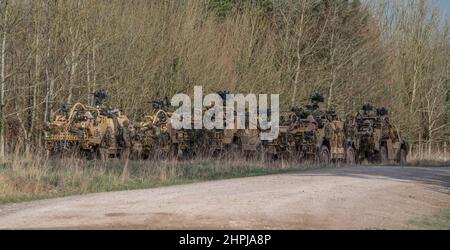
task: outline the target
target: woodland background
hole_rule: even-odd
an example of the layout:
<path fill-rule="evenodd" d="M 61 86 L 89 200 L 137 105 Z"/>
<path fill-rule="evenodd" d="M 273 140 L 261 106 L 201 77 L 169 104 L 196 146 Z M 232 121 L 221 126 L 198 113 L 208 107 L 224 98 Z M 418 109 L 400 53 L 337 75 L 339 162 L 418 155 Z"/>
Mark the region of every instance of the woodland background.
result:
<path fill-rule="evenodd" d="M 108 105 L 120 108 L 132 119 L 138 119 L 150 109 L 149 101 L 182 92 L 191 94 L 194 85 L 202 85 L 206 93 L 221 90 L 228 90 L 238 93 L 278 93 L 284 109 L 288 109 L 313 93 L 321 91 L 327 98 L 327 105 L 334 107 L 343 118 L 357 111 L 365 101 L 388 107 L 391 112 L 391 120 L 404 132 L 410 143 L 412 151 L 423 156 L 446 150 L 450 132 L 450 39 L 448 19 L 431 2 L 426 0 L 372 1 L 365 3 L 355 0 L 176 0 L 115 0 L 105 1 L 83 0 L 0 0 L 0 159 L 12 152 L 33 152 L 42 146 L 42 126 L 63 103 L 92 102 L 92 91 L 102 88 L 107 89 L 110 96 Z"/>

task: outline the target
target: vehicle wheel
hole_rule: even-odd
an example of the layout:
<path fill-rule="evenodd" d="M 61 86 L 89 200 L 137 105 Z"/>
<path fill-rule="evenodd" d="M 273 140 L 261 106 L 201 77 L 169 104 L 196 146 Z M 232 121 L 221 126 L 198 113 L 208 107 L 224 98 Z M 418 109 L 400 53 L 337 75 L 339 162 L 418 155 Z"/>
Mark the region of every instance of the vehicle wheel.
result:
<path fill-rule="evenodd" d="M 407 162 L 407 154 L 405 149 L 403 148 L 401 148 L 399 153 L 399 157 L 398 162 L 400 165 L 405 165 Z"/>
<path fill-rule="evenodd" d="M 187 149 L 178 149 L 178 153 L 177 156 L 178 160 L 181 160 L 182 161 L 191 159 L 193 156 L 193 152 Z"/>
<path fill-rule="evenodd" d="M 86 160 L 91 161 L 91 160 L 95 160 L 96 158 L 96 150 L 94 149 L 93 151 L 89 151 L 85 153 L 85 156 Z"/>
<path fill-rule="evenodd" d="M 329 151 L 328 147 L 324 146 L 322 146 L 319 152 L 319 163 L 325 165 L 329 165 L 331 161 L 330 151 Z"/>
<path fill-rule="evenodd" d="M 380 160 L 381 164 L 386 164 L 388 161 L 388 155 L 387 150 L 385 146 L 381 146 L 380 151 Z"/>
<path fill-rule="evenodd" d="M 346 150 L 345 158 L 346 162 L 346 164 L 353 165 L 356 163 L 355 153 L 355 149 L 354 151 L 353 147 L 348 147 Z"/>

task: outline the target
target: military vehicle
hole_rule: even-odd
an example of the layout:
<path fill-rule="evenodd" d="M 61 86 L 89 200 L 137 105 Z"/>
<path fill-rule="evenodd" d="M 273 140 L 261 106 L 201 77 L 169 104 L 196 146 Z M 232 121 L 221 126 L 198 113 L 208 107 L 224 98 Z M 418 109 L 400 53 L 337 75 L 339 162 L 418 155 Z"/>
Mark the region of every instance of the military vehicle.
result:
<path fill-rule="evenodd" d="M 244 114 L 239 114 L 243 117 L 238 117 L 238 113 L 236 111 L 234 119 L 235 121 L 235 125 L 236 127 L 239 119 L 243 119 L 245 126 L 245 128 L 235 130 L 235 138 L 232 146 L 233 152 L 236 156 L 242 156 L 246 158 L 252 158 L 262 160 L 265 158 L 265 150 L 263 146 L 263 142 L 260 137 L 262 131 L 258 123 L 258 120 L 254 121 L 255 120 L 250 119 L 250 113 L 248 109 L 246 109 Z M 258 112 L 258 110 L 255 111 Z"/>
<path fill-rule="evenodd" d="M 315 94 L 310 98 L 310 102 L 299 107 L 292 107 L 291 114 L 280 120 L 280 134 L 278 139 L 275 144 L 276 148 L 276 154 L 288 157 L 295 157 L 303 161 L 311 161 L 322 164 L 328 164 L 333 161 L 342 161 L 346 160 L 345 147 L 344 123 L 333 110 L 327 110 L 324 106 L 324 97 L 319 94 Z"/>
<path fill-rule="evenodd" d="M 391 124 L 388 117 L 389 113 L 387 109 L 383 107 L 375 109 L 371 104 L 364 104 L 362 108 L 353 119 L 348 120 L 345 128 L 347 140 L 347 144 L 351 146 L 355 153 L 356 159 L 359 162 L 366 160 L 373 163 L 385 163 L 392 161 L 402 164 L 406 163 L 407 151 L 407 143 L 400 131 Z"/>
<path fill-rule="evenodd" d="M 237 140 L 236 141 L 238 153 L 242 153 L 245 155 L 254 155 L 258 156 L 261 152 L 263 149 L 262 142 L 260 139 L 260 130 L 258 129 L 253 129 L 247 128 L 245 129 L 237 130 L 236 135 Z"/>
<path fill-rule="evenodd" d="M 103 103 L 108 97 L 106 91 L 100 90 L 94 93 L 95 102 L 95 106 L 88 106 L 78 103 L 71 106 L 65 105 L 59 110 L 56 113 L 53 121 L 45 125 L 44 136 L 45 147 L 49 155 L 73 153 L 81 153 L 85 154 L 90 158 L 97 157 L 105 159 L 111 156 L 123 156 L 127 157 L 128 151 L 131 145 L 131 137 L 134 129 L 127 117 L 118 110 L 102 107 Z"/>
<path fill-rule="evenodd" d="M 179 159 L 189 159 L 197 155 L 199 151 L 199 147 L 203 144 L 203 130 L 189 129 L 183 129 L 185 128 L 178 129 L 174 128 L 170 123 L 168 123 L 167 132 L 170 137 L 170 141 L 172 144 L 173 151 L 175 156 Z M 191 127 L 194 128 L 194 121 L 191 116 Z M 176 113 L 172 113 L 171 116 L 176 116 Z"/>
<path fill-rule="evenodd" d="M 211 156 L 216 156 L 222 154 L 231 150 L 236 150 L 235 146 L 236 142 L 237 134 L 236 135 L 237 129 L 213 129 L 211 130 L 205 130 L 200 136 L 204 139 L 202 145 L 199 145 L 198 148 L 204 154 Z"/>
<path fill-rule="evenodd" d="M 170 104 L 169 98 L 165 97 L 164 99 L 152 101 L 152 114 L 143 118 L 140 123 L 135 125 L 136 129 L 135 137 L 133 138 L 133 142 L 132 154 L 134 158 L 142 158 L 146 159 L 150 158 L 163 159 L 170 158 L 173 154 L 173 148 L 170 134 L 171 130 L 170 118 L 172 114 L 169 110 Z"/>
<path fill-rule="evenodd" d="M 292 145 L 291 140 L 290 142 L 288 137 L 287 139 L 289 127 L 291 126 L 295 119 L 295 116 L 291 109 L 291 111 L 282 111 L 280 115 L 279 124 L 279 135 L 276 139 L 272 140 L 268 140 L 262 141 L 262 147 L 264 151 L 264 156 L 268 160 L 272 160 L 292 158 L 292 156 L 296 154 L 296 147 Z M 265 129 L 261 131 L 267 132 Z"/>
<path fill-rule="evenodd" d="M 228 91 L 218 91 L 217 93 L 221 98 L 223 102 L 222 104 L 224 108 L 220 113 L 220 115 L 217 119 L 222 119 L 223 129 L 205 129 L 201 135 L 199 135 L 202 139 L 201 145 L 198 145 L 198 150 L 203 154 L 207 156 L 215 156 L 219 155 L 223 156 L 226 152 L 230 153 L 230 150 L 236 150 L 237 135 L 236 134 L 237 131 L 236 126 L 231 129 L 226 129 L 226 122 L 228 114 L 225 108 L 227 104 L 227 95 L 231 93 Z M 235 112 L 231 115 L 235 116 L 237 114 Z M 212 108 L 212 103 L 211 105 L 206 108 Z M 236 123 L 236 119 L 234 119 L 234 126 Z M 216 119 L 213 115 L 212 119 Z"/>

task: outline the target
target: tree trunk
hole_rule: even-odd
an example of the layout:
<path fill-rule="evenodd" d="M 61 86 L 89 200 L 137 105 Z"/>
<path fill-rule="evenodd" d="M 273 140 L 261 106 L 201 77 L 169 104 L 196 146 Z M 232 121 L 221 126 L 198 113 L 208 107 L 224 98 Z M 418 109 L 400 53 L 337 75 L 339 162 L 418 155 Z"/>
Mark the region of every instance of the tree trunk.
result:
<path fill-rule="evenodd" d="M 90 72 L 90 68 L 89 55 L 88 53 L 86 60 L 86 64 L 87 86 L 87 102 L 90 106 L 91 102 L 91 83 Z"/>
<path fill-rule="evenodd" d="M 418 72 L 418 67 L 416 62 L 414 62 L 414 67 L 413 65 L 414 70 L 412 92 L 411 100 L 410 105 L 410 113 L 413 114 L 414 112 L 414 105 L 416 98 L 417 88 L 418 82 L 417 78 Z"/>
<path fill-rule="evenodd" d="M 75 41 L 73 41 L 72 49 L 71 54 L 70 70 L 69 87 L 69 94 L 67 99 L 67 103 L 70 104 L 71 104 L 72 99 L 73 95 L 73 86 L 74 88 L 76 70 L 78 65 L 77 59 L 78 55 L 77 47 L 76 49 Z"/>
<path fill-rule="evenodd" d="M 296 97 L 297 93 L 297 86 L 299 82 L 300 70 L 302 58 L 301 59 L 300 48 L 300 42 L 302 38 L 303 40 L 304 21 L 305 13 L 305 2 L 304 0 L 302 8 L 302 12 L 299 27 L 299 29 L 296 46 L 296 53 L 297 61 L 296 72 L 294 82 L 294 88 L 292 94 L 291 106 L 295 106 Z"/>
<path fill-rule="evenodd" d="M 6 48 L 6 41 L 7 35 L 6 28 L 6 24 L 8 20 L 8 12 L 7 6 L 5 6 L 5 10 L 3 24 L 3 32 L 1 52 L 1 58 L 0 81 L 0 85 L 1 83 L 0 90 L 0 160 L 4 161 L 5 157 L 5 120 L 4 116 L 5 98 L 5 83 L 6 85 L 5 78 L 5 70 L 6 64 L 5 66 Z"/>
<path fill-rule="evenodd" d="M 328 97 L 327 106 L 328 110 L 331 106 L 333 101 L 334 87 L 336 79 L 336 74 L 335 59 L 336 49 L 334 41 L 335 35 L 333 30 L 333 32 L 331 36 L 331 45 L 330 47 L 332 48 L 330 53 L 331 53 L 330 57 L 331 73 L 331 81 L 330 83 Z"/>
<path fill-rule="evenodd" d="M 26 137 L 25 144 L 25 156 L 29 156 L 30 151 L 30 147 L 32 143 L 32 134 L 33 136 L 36 121 L 37 103 L 37 97 L 38 89 L 37 87 L 39 83 L 39 71 L 40 59 L 38 51 L 39 43 L 40 43 L 39 36 L 37 33 L 36 41 L 36 45 L 35 66 L 35 75 L 34 84 L 31 88 L 31 97 L 30 104 L 31 109 L 29 111 L 29 126 Z"/>
<path fill-rule="evenodd" d="M 51 31 L 50 24 L 50 5 L 51 4 L 47 3 L 47 30 L 46 30 L 48 37 L 47 45 L 46 58 L 45 68 L 46 80 L 46 88 L 44 118 L 44 122 L 49 122 L 51 119 L 51 108 L 52 94 L 53 96 L 52 89 L 53 91 L 52 85 L 54 84 L 54 80 L 50 78 L 49 68 L 51 45 L 51 38 L 50 29 Z"/>
<path fill-rule="evenodd" d="M 92 77 L 93 83 L 92 88 L 92 92 L 95 92 L 96 90 L 96 41 L 94 37 L 93 41 L 92 52 Z M 93 96 L 92 99 L 92 103 L 91 103 L 93 106 Z"/>

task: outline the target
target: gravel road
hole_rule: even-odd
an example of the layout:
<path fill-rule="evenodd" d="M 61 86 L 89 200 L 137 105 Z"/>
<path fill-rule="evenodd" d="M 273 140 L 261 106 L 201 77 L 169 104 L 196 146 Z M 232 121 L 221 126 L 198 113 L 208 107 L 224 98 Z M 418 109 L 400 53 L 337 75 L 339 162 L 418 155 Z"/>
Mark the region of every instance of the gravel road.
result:
<path fill-rule="evenodd" d="M 450 167 L 386 167 L 358 167 L 312 170 L 296 173 L 213 181 L 200 183 L 141 190 L 90 194 L 0 206 L 0 228 L 14 229 L 37 228 L 54 228 L 109 229 L 114 228 L 135 229 L 397 229 L 407 227 L 411 219 L 432 215 L 443 208 L 450 208 Z"/>

